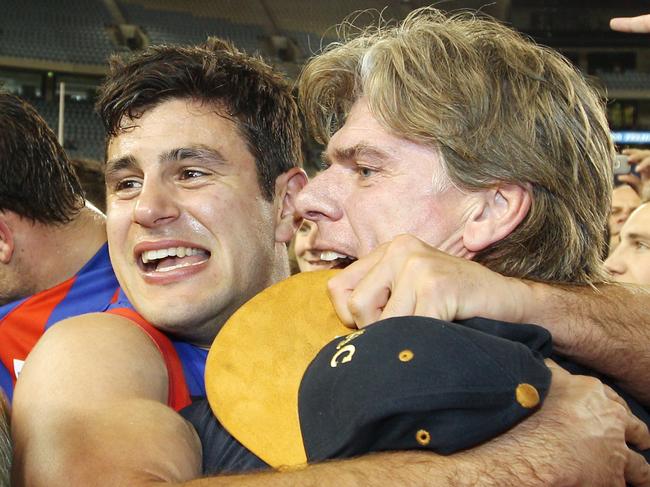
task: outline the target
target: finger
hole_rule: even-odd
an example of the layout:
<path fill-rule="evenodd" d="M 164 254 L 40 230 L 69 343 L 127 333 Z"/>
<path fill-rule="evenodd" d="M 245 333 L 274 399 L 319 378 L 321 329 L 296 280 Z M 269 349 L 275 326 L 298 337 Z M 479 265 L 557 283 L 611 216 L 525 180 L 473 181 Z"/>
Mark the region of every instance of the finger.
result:
<path fill-rule="evenodd" d="M 547 358 L 544 361 L 547 367 L 548 367 L 552 374 L 551 380 L 556 386 L 560 382 L 573 379 L 576 377 L 580 377 L 571 374 L 565 369 L 552 360 Z"/>
<path fill-rule="evenodd" d="M 619 181 L 622 182 L 626 183 L 633 187 L 638 193 L 640 189 L 641 182 L 640 178 L 632 174 L 621 174 L 623 175 L 619 175 Z"/>
<path fill-rule="evenodd" d="M 405 284 L 401 279 L 397 279 L 391 292 L 391 294 L 381 314 L 380 319 L 385 319 L 400 316 L 405 316 L 418 315 L 416 311 L 416 296 L 415 291 L 412 285 Z M 419 315 L 421 316 L 431 316 L 429 315 Z"/>
<path fill-rule="evenodd" d="M 606 395 L 609 399 L 614 401 L 618 403 L 625 408 L 626 411 L 630 414 L 632 414 L 630 409 L 627 403 L 616 391 L 606 384 L 603 383 L 603 387 Z"/>
<path fill-rule="evenodd" d="M 642 175 L 642 177 L 646 177 L 650 176 L 650 157 L 645 157 L 642 161 L 638 163 L 635 167 L 636 172 Z"/>
<path fill-rule="evenodd" d="M 452 321 L 457 318 L 456 311 L 458 308 L 455 303 L 450 302 L 451 297 L 448 297 L 444 300 L 438 300 L 434 298 L 435 294 L 428 291 L 422 287 L 418 287 L 415 299 L 415 307 L 413 314 L 417 316 L 425 316 L 446 321 Z"/>
<path fill-rule="evenodd" d="M 629 450 L 627 456 L 624 475 L 627 483 L 630 485 L 637 487 L 650 487 L 650 467 L 643 456 L 636 452 Z"/>
<path fill-rule="evenodd" d="M 650 433 L 646 424 L 636 417 L 625 400 L 615 391 L 610 386 L 603 384 L 604 391 L 607 398 L 616 402 L 622 406 L 626 411 L 627 415 L 626 422 L 626 440 L 628 443 L 633 444 L 642 449 L 650 448 Z"/>
<path fill-rule="evenodd" d="M 373 323 L 381 319 L 385 308 L 391 299 L 396 278 L 396 270 L 401 267 L 399 261 L 382 259 L 369 269 L 365 276 L 358 282 L 349 299 L 347 305 L 357 327 L 361 328 Z M 406 305 L 408 310 L 399 315 L 412 314 L 413 306 Z"/>
<path fill-rule="evenodd" d="M 384 246 L 380 246 L 369 254 L 351 264 L 340 272 L 328 282 L 328 292 L 333 306 L 337 314 L 343 323 L 347 326 L 354 327 L 356 323 L 349 307 L 349 303 L 352 293 L 359 283 L 376 264 L 380 260 L 384 250 Z"/>
<path fill-rule="evenodd" d="M 647 425 L 633 414 L 629 407 L 623 399 L 611 389 L 606 388 L 606 395 L 611 399 L 622 405 L 626 411 L 625 437 L 627 442 L 634 445 L 643 450 L 650 448 L 650 433 Z"/>
<path fill-rule="evenodd" d="M 650 433 L 646 424 L 631 413 L 628 412 L 626 424 L 626 440 L 627 442 L 636 446 L 642 450 L 650 449 Z"/>
<path fill-rule="evenodd" d="M 650 157 L 650 150 L 632 149 L 624 149 L 621 153 L 629 156 L 629 162 L 633 163 L 637 163 L 645 158 Z"/>
<path fill-rule="evenodd" d="M 617 31 L 633 33 L 650 33 L 650 14 L 633 17 L 626 17 L 612 18 L 610 21 L 610 28 Z"/>
<path fill-rule="evenodd" d="M 563 374 L 561 373 L 568 374 L 570 373 L 565 369 L 559 365 L 553 360 L 549 358 L 545 358 L 544 361 L 548 368 L 552 370 L 554 373 Z"/>

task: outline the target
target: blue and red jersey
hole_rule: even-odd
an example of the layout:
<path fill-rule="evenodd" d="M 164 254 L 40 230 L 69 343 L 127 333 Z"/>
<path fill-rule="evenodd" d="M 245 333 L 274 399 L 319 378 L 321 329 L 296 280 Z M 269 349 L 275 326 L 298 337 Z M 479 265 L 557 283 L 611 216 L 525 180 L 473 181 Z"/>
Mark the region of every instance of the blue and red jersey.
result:
<path fill-rule="evenodd" d="M 168 372 L 168 405 L 177 411 L 189 405 L 194 399 L 206 397 L 204 376 L 206 359 L 208 351 L 190 343 L 171 339 L 166 335 L 155 328 L 136 312 L 121 289 L 116 302 L 110 306 L 107 312 L 122 316 L 134 322 L 151 337 L 161 354 L 166 364 Z"/>
<path fill-rule="evenodd" d="M 107 244 L 104 244 L 100 250 L 89 260 L 75 276 L 53 287 L 26 298 L 0 306 L 0 386 L 11 400 L 16 379 L 28 354 L 45 331 L 56 322 L 80 314 L 105 311 L 116 298 L 119 286 L 110 263 Z"/>
<path fill-rule="evenodd" d="M 70 317 L 92 312 L 108 312 L 126 317 L 135 323 L 149 335 L 159 350 L 167 366 L 169 378 L 169 406 L 179 410 L 191 403 L 192 398 L 205 397 L 204 373 L 207 351 L 185 342 L 172 340 L 151 325 L 136 312 L 120 288 L 110 262 L 106 243 L 84 266 L 75 276 L 54 287 L 18 301 L 0 306 L 0 385 L 11 402 L 16 379 L 28 354 L 46 330 L 53 324 Z"/>

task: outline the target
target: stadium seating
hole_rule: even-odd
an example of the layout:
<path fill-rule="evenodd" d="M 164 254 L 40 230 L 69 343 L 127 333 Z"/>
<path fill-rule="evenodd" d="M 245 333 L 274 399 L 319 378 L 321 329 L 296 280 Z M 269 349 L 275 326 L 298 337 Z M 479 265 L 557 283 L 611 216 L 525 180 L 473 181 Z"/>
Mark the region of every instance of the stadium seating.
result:
<path fill-rule="evenodd" d="M 67 98 L 65 106 L 64 131 L 64 147 L 70 156 L 74 158 L 87 158 L 102 161 L 104 157 L 104 129 L 98 116 L 94 113 L 92 103 L 88 101 L 77 101 Z M 58 111 L 58 102 L 47 102 L 41 98 L 26 98 L 37 110 L 56 133 L 59 118 Z"/>
<path fill-rule="evenodd" d="M 139 25 L 148 36 L 152 44 L 170 43 L 179 44 L 194 44 L 204 41 L 208 36 L 213 35 L 228 39 L 248 52 L 260 52 L 260 37 L 262 33 L 259 26 L 236 23 L 207 14 L 211 12 L 204 8 L 197 12 L 191 12 L 187 10 L 170 8 L 174 2 L 151 2 L 123 1 L 119 3 L 128 22 L 134 24 Z M 161 8 L 161 4 L 167 8 Z"/>
<path fill-rule="evenodd" d="M 115 49 L 105 29 L 112 21 L 109 13 L 101 0 L 66 0 L 55 2 L 44 0 L 31 0 L 27 2 L 19 0 L 0 0 L 0 56 L 40 59 L 80 64 L 104 64 L 109 54 Z"/>

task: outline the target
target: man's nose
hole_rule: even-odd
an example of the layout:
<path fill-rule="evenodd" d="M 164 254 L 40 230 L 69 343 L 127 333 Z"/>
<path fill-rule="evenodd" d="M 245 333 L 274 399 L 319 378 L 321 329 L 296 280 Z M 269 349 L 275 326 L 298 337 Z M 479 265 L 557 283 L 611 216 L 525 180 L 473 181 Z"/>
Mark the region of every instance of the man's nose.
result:
<path fill-rule="evenodd" d="M 144 226 L 151 227 L 171 221 L 177 218 L 179 214 L 179 210 L 174 197 L 174 192 L 165 186 L 158 180 L 145 180 L 134 207 L 134 213 L 133 217 L 134 221 Z"/>
<path fill-rule="evenodd" d="M 605 268 L 608 272 L 614 276 L 620 275 L 626 273 L 626 267 L 624 259 L 622 259 L 620 255 L 621 251 L 621 245 L 619 245 L 614 251 L 606 260 L 604 264 Z"/>
<path fill-rule="evenodd" d="M 324 171 L 311 180 L 299 193 L 296 200 L 296 210 L 303 218 L 317 222 L 324 219 L 337 220 L 342 217 L 341 205 L 342 189 L 336 180 L 334 173 L 329 172 L 331 168 Z"/>

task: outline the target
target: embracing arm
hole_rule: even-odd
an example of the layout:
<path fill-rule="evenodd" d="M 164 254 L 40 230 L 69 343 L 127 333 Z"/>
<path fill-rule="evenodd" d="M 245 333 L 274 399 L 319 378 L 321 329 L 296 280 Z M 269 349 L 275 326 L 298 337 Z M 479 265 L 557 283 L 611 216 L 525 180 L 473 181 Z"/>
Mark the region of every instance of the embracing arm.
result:
<path fill-rule="evenodd" d="M 363 327 L 380 319 L 396 316 L 420 315 L 450 321 L 478 316 L 513 323 L 529 323 L 543 326 L 551 331 L 556 351 L 581 364 L 612 377 L 645 405 L 650 404 L 650 325 L 650 316 L 647 311 L 650 289 L 629 285 L 603 285 L 595 289 L 588 286 L 543 284 L 503 276 L 477 263 L 444 253 L 409 235 L 403 235 L 379 247 L 367 256 L 354 263 L 329 281 L 329 291 L 338 315 L 347 325 Z"/>
<path fill-rule="evenodd" d="M 528 306 L 525 307 L 520 321 L 540 324 L 551 330 L 556 350 L 574 361 L 590 367 L 616 379 L 619 384 L 645 405 L 650 405 L 650 315 L 647 310 L 650 299 L 650 288 L 623 284 L 602 285 L 595 289 L 585 286 L 554 286 L 536 283 L 527 283 Z"/>
<path fill-rule="evenodd" d="M 162 484 L 197 486 L 242 485 L 284 486 L 289 485 L 383 485 L 387 484 L 449 486 L 477 485 L 486 487 L 507 485 L 528 486 L 567 485 L 567 480 L 580 479 L 579 485 L 605 486 L 622 485 L 624 473 L 633 485 L 650 487 L 648 464 L 626 447 L 624 439 L 649 446 L 647 428 L 632 419 L 618 402 L 610 399 L 601 384 L 594 379 L 571 377 L 566 372 L 554 371 L 551 390 L 542 409 L 508 433 L 473 450 L 446 457 L 414 452 L 379 454 L 348 461 L 327 463 L 289 472 L 275 472 L 192 480 L 200 474 L 201 447 L 196 434 L 182 418 L 164 404 L 167 397 L 167 376 L 161 357 L 148 337 L 124 318 L 105 315 L 92 315 L 75 319 L 52 328 L 33 351 L 24 367 L 16 390 L 13 421 L 15 448 L 13 486 L 84 486 L 154 486 Z"/>
<path fill-rule="evenodd" d="M 449 485 L 450 478 L 436 471 L 437 458 L 423 454 L 405 453 L 372 456 L 347 462 L 326 463 L 295 472 L 277 473 L 273 472 L 192 480 L 200 476 L 201 447 L 194 430 L 180 416 L 165 405 L 167 397 L 167 374 L 160 355 L 149 338 L 126 319 L 106 314 L 95 314 L 70 319 L 52 328 L 32 351 L 21 373 L 14 398 L 13 429 L 15 448 L 12 485 L 21 486 L 152 486 L 164 484 L 181 485 L 253 485 L 274 486 L 293 485 L 297 482 L 318 485 L 346 485 L 379 484 L 391 478 L 397 483 L 425 483 L 432 485 Z"/>
<path fill-rule="evenodd" d="M 261 485 L 273 487 L 300 485 L 337 486 L 398 485 L 424 485 L 436 487 L 495 486 L 541 487 L 572 485 L 588 485 L 592 487 L 624 486 L 624 475 L 630 485 L 650 486 L 650 469 L 643 458 L 627 448 L 624 438 L 645 447 L 650 446 L 647 427 L 629 415 L 617 396 L 608 388 L 593 378 L 573 376 L 549 362 L 553 375 L 552 386 L 543 408 L 507 433 L 479 447 L 449 456 L 440 456 L 419 452 L 407 452 L 375 454 L 351 460 L 327 462 L 302 469 L 279 473 L 272 472 L 249 475 L 240 475 L 198 480 L 187 485 L 202 487 L 225 485 L 240 487 Z"/>

